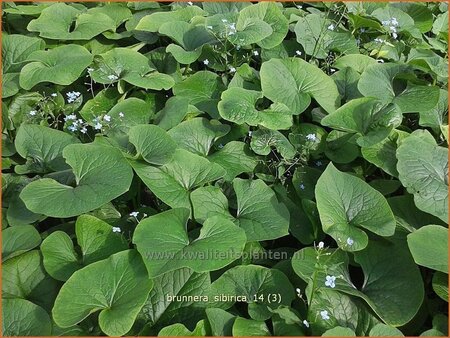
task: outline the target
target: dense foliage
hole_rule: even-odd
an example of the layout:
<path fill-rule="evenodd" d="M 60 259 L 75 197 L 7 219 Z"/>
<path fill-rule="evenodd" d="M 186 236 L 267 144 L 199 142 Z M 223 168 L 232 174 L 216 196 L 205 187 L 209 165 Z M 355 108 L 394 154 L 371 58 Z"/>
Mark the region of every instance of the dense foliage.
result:
<path fill-rule="evenodd" d="M 87 3 L 3 3 L 2 70 L 2 195 L 2 291 L 3 335 L 149 335 L 284 336 L 323 335 L 346 336 L 447 335 L 448 309 L 448 125 L 448 8 L 446 3 L 287 3 L 153 2 Z"/>

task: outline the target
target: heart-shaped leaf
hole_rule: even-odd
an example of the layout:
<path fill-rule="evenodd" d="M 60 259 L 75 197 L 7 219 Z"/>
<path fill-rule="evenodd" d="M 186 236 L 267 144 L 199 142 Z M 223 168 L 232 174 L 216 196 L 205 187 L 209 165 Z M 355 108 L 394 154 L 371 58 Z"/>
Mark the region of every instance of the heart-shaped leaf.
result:
<path fill-rule="evenodd" d="M 167 211 L 145 219 L 139 223 L 132 239 L 143 258 L 151 278 L 158 276 L 164 273 L 184 267 L 188 267 L 197 272 L 206 272 L 220 269 L 238 258 L 244 247 L 246 240 L 244 231 L 225 218 L 217 216 L 208 218 L 201 229 L 199 237 L 191 242 L 188 236 L 186 226 L 189 216 L 189 210 L 180 208 Z M 160 225 L 164 223 L 164 229 Z"/>
<path fill-rule="evenodd" d="M 3 230 L 2 235 L 2 262 L 10 258 L 17 256 L 30 250 L 38 246 L 41 242 L 41 237 L 39 233 L 34 226 L 28 225 L 21 226 L 16 226 L 7 228 Z"/>
<path fill-rule="evenodd" d="M 118 149 L 92 144 L 74 144 L 65 147 L 62 155 L 73 169 L 76 181 L 76 187 L 61 184 L 50 178 L 43 178 L 28 184 L 22 191 L 20 196 L 29 210 L 55 217 L 72 217 L 98 208 L 129 190 L 133 175 L 132 170 Z M 116 178 L 111 181 L 111 177 Z"/>
<path fill-rule="evenodd" d="M 435 216 L 446 222 L 448 218 L 448 158 L 447 149 L 436 145 L 433 137 L 426 131 L 421 132 L 419 131 L 413 133 L 402 141 L 396 152 L 398 160 L 397 167 L 400 180 L 410 193 L 414 194 L 414 200 L 417 207 L 421 210 L 430 213 Z"/>
<path fill-rule="evenodd" d="M 130 330 L 152 287 L 152 283 L 149 279 L 144 265 L 141 258 L 135 250 L 127 250 L 115 254 L 104 260 L 89 265 L 73 274 L 61 289 L 56 300 L 52 313 L 55 323 L 62 328 L 68 328 L 80 322 L 94 312 L 101 311 L 98 318 L 100 327 L 105 334 L 112 336 L 123 336 Z"/>
<path fill-rule="evenodd" d="M 291 59 L 272 59 L 262 64 L 260 73 L 261 79 L 261 85 L 264 96 L 275 102 L 284 104 L 296 115 L 301 113 L 311 104 L 311 98 L 314 98 L 320 106 L 330 113 L 336 110 L 340 100 L 338 90 L 334 81 L 321 70 L 315 66 L 299 58 L 293 58 Z"/>
<path fill-rule="evenodd" d="M 352 175 L 338 171 L 331 162 L 318 180 L 315 191 L 317 206 L 322 224 L 323 231 L 333 237 L 341 249 L 348 251 L 356 251 L 364 249 L 368 243 L 368 236 L 363 229 L 370 231 L 380 236 L 392 236 L 395 231 L 396 222 L 393 214 L 386 200 L 382 194 L 360 179 Z M 352 186 L 352 190 L 347 188 Z"/>
<path fill-rule="evenodd" d="M 37 84 L 44 82 L 48 82 L 63 85 L 69 85 L 78 79 L 85 68 L 91 64 L 93 57 L 86 48 L 79 45 L 69 44 L 71 45 L 62 45 L 47 51 L 34 51 L 26 60 L 31 62 L 27 64 L 21 69 L 19 81 L 22 88 L 29 90 Z"/>
<path fill-rule="evenodd" d="M 113 233 L 111 226 L 105 222 L 93 216 L 87 215 L 82 215 L 78 217 L 75 226 L 75 231 L 81 254 L 78 254 L 69 235 L 62 231 L 56 231 L 50 234 L 43 242 L 41 246 L 41 250 L 43 255 L 43 263 L 46 270 L 52 277 L 58 280 L 66 281 L 74 272 L 96 261 L 104 259 L 117 252 L 127 249 L 128 246 L 124 238 L 118 233 Z"/>

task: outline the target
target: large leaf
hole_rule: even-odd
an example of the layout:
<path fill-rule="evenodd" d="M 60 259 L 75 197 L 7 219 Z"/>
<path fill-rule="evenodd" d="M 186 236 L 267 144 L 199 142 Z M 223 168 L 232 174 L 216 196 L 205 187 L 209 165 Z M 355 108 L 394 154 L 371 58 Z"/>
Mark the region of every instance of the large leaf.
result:
<path fill-rule="evenodd" d="M 34 248 L 38 246 L 41 242 L 41 237 L 39 233 L 34 226 L 28 225 L 24 225 L 22 226 L 16 226 L 8 228 L 2 231 L 2 261 L 4 261 L 15 256 L 17 256 Z"/>
<path fill-rule="evenodd" d="M 263 48 L 268 49 L 274 48 L 280 44 L 286 36 L 288 32 L 288 21 L 276 3 L 263 2 L 246 7 L 240 11 L 236 26 L 237 30 L 241 30 L 242 27 L 247 27 L 249 20 L 253 20 L 258 19 L 265 23 L 271 29 L 268 35 L 263 38 L 255 42 Z M 260 32 L 263 29 L 259 28 Z"/>
<path fill-rule="evenodd" d="M 275 193 L 261 180 L 247 180 L 236 178 L 233 181 L 233 187 L 235 191 L 237 199 L 237 208 L 236 219 L 238 220 L 239 226 L 245 230 L 248 241 L 258 241 L 278 238 L 288 234 L 289 220 L 289 211 L 283 203 L 278 202 Z"/>
<path fill-rule="evenodd" d="M 448 220 L 448 152 L 446 148 L 437 146 L 432 136 L 427 132 L 416 131 L 402 141 L 397 151 L 397 157 L 398 159 L 397 168 L 400 180 L 410 193 L 414 194 L 414 200 L 417 207 L 421 210 L 430 213 L 444 221 Z"/>
<path fill-rule="evenodd" d="M 141 311 L 141 315 L 148 321 L 148 325 L 154 326 L 155 325 L 161 326 L 174 321 L 181 322 L 191 321 L 201 317 L 202 307 L 206 304 L 202 303 L 202 298 L 206 296 L 210 286 L 210 278 L 208 273 L 196 273 L 192 270 L 188 268 L 181 268 L 163 274 L 153 279 L 154 285 L 144 306 Z M 196 297 L 195 302 L 192 297 Z"/>
<path fill-rule="evenodd" d="M 96 209 L 129 190 L 133 174 L 131 169 L 118 149 L 92 144 L 75 144 L 64 147 L 63 156 L 73 169 L 76 181 L 76 187 L 61 184 L 50 178 L 45 178 L 32 182 L 23 189 L 20 196 L 29 210 L 54 217 L 72 217 Z"/>
<path fill-rule="evenodd" d="M 365 96 L 374 97 L 385 103 L 396 103 L 402 112 L 416 112 L 430 110 L 434 108 L 438 102 L 439 98 L 439 88 L 435 86 L 423 86 L 410 83 L 407 86 L 402 92 L 398 93 L 398 85 L 394 85 L 395 79 L 401 75 L 405 76 L 411 73 L 411 69 L 406 64 L 376 64 L 368 66 L 364 71 L 358 84 L 359 91 Z"/>
<path fill-rule="evenodd" d="M 2 336 L 50 336 L 52 331 L 52 324 L 49 316 L 45 310 L 29 301 L 22 299 L 2 299 Z"/>
<path fill-rule="evenodd" d="M 186 226 L 189 216 L 189 210 L 179 208 L 157 214 L 141 221 L 134 234 L 133 240 L 144 259 L 150 277 L 155 277 L 167 272 L 187 266 L 196 272 L 206 272 L 220 269 L 238 258 L 244 247 L 246 240 L 244 231 L 225 218 L 219 216 L 211 217 L 205 221 L 197 239 L 190 241 Z M 160 227 L 164 223 L 164 228 Z"/>
<path fill-rule="evenodd" d="M 28 161 L 23 165 L 17 165 L 15 168 L 16 173 L 22 174 L 31 173 L 45 173 L 65 170 L 69 168 L 65 162 L 62 155 L 64 148 L 70 144 L 80 143 L 77 138 L 61 131 L 39 125 L 27 124 L 22 124 L 18 130 L 15 141 L 15 146 L 18 153 Z"/>
<path fill-rule="evenodd" d="M 364 249 L 368 243 L 368 236 L 364 230 L 367 230 L 381 236 L 392 236 L 395 231 L 396 222 L 393 214 L 386 200 L 382 194 L 360 179 L 352 175 L 338 171 L 331 162 L 318 180 L 315 191 L 316 199 L 323 230 L 328 234 L 334 238 L 340 248 L 349 251 L 358 251 Z"/>
<path fill-rule="evenodd" d="M 363 147 L 369 147 L 383 140 L 389 135 L 392 130 L 401 124 L 403 116 L 397 106 L 392 104 L 385 106 L 375 99 L 366 97 L 368 98 L 358 98 L 350 101 L 339 108 L 334 112 L 324 117 L 321 122 L 322 125 L 352 133 L 356 133 L 361 136 L 356 140 L 359 145 Z"/>
<path fill-rule="evenodd" d="M 321 70 L 317 67 L 299 58 L 291 58 L 287 59 L 272 59 L 262 64 L 260 76 L 263 95 L 274 102 L 283 103 L 292 110 L 293 114 L 300 114 L 311 104 L 311 98 L 314 98 L 320 106 L 330 113 L 336 110 L 340 100 L 338 90 L 334 81 Z"/>
<path fill-rule="evenodd" d="M 96 261 L 108 258 L 110 255 L 128 248 L 127 243 L 121 235 L 112 231 L 112 226 L 93 216 L 87 215 L 82 215 L 78 217 L 75 226 L 75 231 L 80 250 L 75 250 L 72 240 L 64 231 L 56 231 L 50 234 L 43 242 L 41 246 L 44 266 L 47 272 L 55 279 L 65 281 L 76 271 Z M 76 253 L 80 251 L 81 254 Z"/>
<path fill-rule="evenodd" d="M 231 87 L 222 93 L 221 100 L 218 105 L 218 109 L 221 117 L 229 121 L 239 124 L 246 123 L 253 126 L 259 125 L 259 124 L 270 129 L 288 129 L 292 124 L 292 116 L 293 112 L 283 103 L 278 103 L 272 104 L 269 108 L 260 111 L 255 107 L 258 100 L 264 96 L 259 92 L 238 87 Z"/>
<path fill-rule="evenodd" d="M 45 42 L 39 38 L 16 34 L 11 34 L 9 35 L 4 35 L 2 41 L 2 66 L 3 74 L 8 73 L 19 73 L 24 63 L 32 52 L 43 49 L 45 45 Z"/>
<path fill-rule="evenodd" d="M 193 154 L 183 149 L 177 149 L 172 160 L 160 167 L 154 167 L 144 163 L 136 161 L 130 162 L 137 174 L 156 196 L 171 207 L 181 207 L 190 208 L 189 195 L 190 191 L 197 187 L 216 180 L 224 176 L 226 171 L 220 165 L 210 162 L 206 159 L 198 155 Z"/>
<path fill-rule="evenodd" d="M 27 29 L 32 32 L 38 32 L 41 37 L 58 40 L 88 40 L 101 33 L 108 30 L 114 30 L 116 26 L 114 20 L 105 14 L 97 12 L 93 13 L 88 11 L 84 13 L 72 6 L 62 3 L 56 3 L 44 9 L 43 9 L 39 18 L 33 20 L 28 24 Z M 75 29 L 70 29 L 73 24 Z"/>
<path fill-rule="evenodd" d="M 270 332 L 265 322 L 264 321 L 260 321 L 238 317 L 237 317 L 233 325 L 232 330 L 233 336 L 241 337 L 242 336 L 270 336 Z"/>
<path fill-rule="evenodd" d="M 45 82 L 49 82 L 61 85 L 69 85 L 78 79 L 85 68 L 89 66 L 93 59 L 93 57 L 86 48 L 79 45 L 70 44 L 59 46 L 47 51 L 34 51 L 26 60 L 31 62 L 27 64 L 21 69 L 19 81 L 22 88 L 29 90 L 39 83 Z"/>
<path fill-rule="evenodd" d="M 248 310 L 251 317 L 257 320 L 265 320 L 271 317 L 271 313 L 268 308 L 274 309 L 281 305 L 290 305 L 294 298 L 294 293 L 293 288 L 288 278 L 281 271 L 274 269 L 269 269 L 261 266 L 251 265 L 233 267 L 228 270 L 215 281 L 211 285 L 210 297 L 211 307 L 217 307 L 223 309 L 229 309 L 236 301 L 248 303 Z M 279 298 L 274 301 L 274 295 Z"/>
<path fill-rule="evenodd" d="M 112 336 L 119 336 L 124 335 L 130 330 L 152 287 L 152 282 L 148 278 L 146 270 L 141 258 L 138 253 L 132 250 L 117 253 L 104 260 L 92 264 L 74 273 L 62 287 L 55 302 L 52 312 L 55 323 L 62 328 L 70 327 L 80 322 L 94 312 L 101 311 L 98 318 L 100 327 L 105 334 Z"/>
<path fill-rule="evenodd" d="M 175 82 L 171 76 L 158 72 L 149 65 L 149 59 L 142 54 L 132 49 L 126 48 L 115 48 L 99 56 L 96 60 L 94 69 L 91 73 L 92 79 L 99 83 L 110 84 L 122 80 L 135 86 L 147 89 L 152 89 L 156 90 L 169 89 L 173 86 Z"/>
<path fill-rule="evenodd" d="M 427 225 L 415 231 L 407 236 L 408 245 L 415 262 L 419 265 L 443 272 L 448 274 L 448 229 L 442 226 L 436 225 Z"/>

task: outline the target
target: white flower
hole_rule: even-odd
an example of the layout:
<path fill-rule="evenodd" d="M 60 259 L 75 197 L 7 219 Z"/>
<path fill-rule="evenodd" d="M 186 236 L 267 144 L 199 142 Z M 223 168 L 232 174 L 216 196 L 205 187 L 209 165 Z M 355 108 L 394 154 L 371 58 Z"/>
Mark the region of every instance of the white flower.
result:
<path fill-rule="evenodd" d="M 320 161 L 318 161 L 315 163 L 317 167 L 321 166 L 322 164 L 322 162 Z"/>
<path fill-rule="evenodd" d="M 303 323 L 305 327 L 309 328 L 310 326 L 309 322 L 307 320 L 303 320 Z"/>
<path fill-rule="evenodd" d="M 82 127 L 80 130 L 81 133 L 86 134 L 87 132 L 87 128 L 86 127 Z"/>
<path fill-rule="evenodd" d="M 94 129 L 99 130 L 101 130 L 103 126 L 102 125 L 102 124 L 98 122 L 94 125 Z"/>
<path fill-rule="evenodd" d="M 72 91 L 73 92 L 69 92 L 66 94 L 67 98 L 67 102 L 70 103 L 74 102 L 81 94 L 82 93 L 78 92 Z"/>
<path fill-rule="evenodd" d="M 324 320 L 329 320 L 330 318 L 327 310 L 322 310 L 324 311 L 320 311 L 321 318 Z"/>
<path fill-rule="evenodd" d="M 249 137 L 252 137 L 252 131 L 249 131 L 248 134 Z"/>
<path fill-rule="evenodd" d="M 296 288 L 296 292 L 299 296 L 301 293 L 301 289 L 300 288 Z"/>
<path fill-rule="evenodd" d="M 87 68 L 88 73 L 90 73 L 95 70 L 92 68 Z"/>
<path fill-rule="evenodd" d="M 327 28 L 329 30 L 333 31 L 335 29 L 335 25 L 334 24 L 330 24 Z"/>
<path fill-rule="evenodd" d="M 303 6 L 301 5 L 297 5 L 296 6 L 298 9 L 302 9 Z"/>
<path fill-rule="evenodd" d="M 321 240 L 318 244 L 318 249 L 323 249 L 324 247 L 324 242 L 322 241 Z"/>
<path fill-rule="evenodd" d="M 120 118 L 123 118 L 125 116 L 123 112 L 119 112 L 119 114 L 118 114 Z"/>
<path fill-rule="evenodd" d="M 305 187 L 303 183 L 299 185 L 300 189 L 303 190 L 305 189 Z"/>
<path fill-rule="evenodd" d="M 380 38 L 376 38 L 375 40 L 374 38 L 374 42 L 380 43 L 384 43 L 385 41 L 385 40 Z"/>
<path fill-rule="evenodd" d="M 105 115 L 103 118 L 105 121 L 110 122 L 111 120 L 111 116 L 109 115 Z"/>
<path fill-rule="evenodd" d="M 229 21 L 227 19 L 223 19 L 221 20 L 223 23 L 227 23 Z"/>
<path fill-rule="evenodd" d="M 308 134 L 307 136 L 306 134 L 306 139 L 312 141 L 316 141 L 317 137 L 316 138 L 316 134 Z"/>
<path fill-rule="evenodd" d="M 392 33 L 392 36 L 395 40 L 398 36 L 398 34 L 396 33 Z"/>
<path fill-rule="evenodd" d="M 37 111 L 35 110 L 31 110 L 29 113 L 29 115 L 34 116 L 36 115 Z"/>
<path fill-rule="evenodd" d="M 296 52 L 296 55 L 301 56 L 302 54 L 303 53 L 299 50 L 296 50 L 295 54 Z"/>
<path fill-rule="evenodd" d="M 137 217 L 139 214 L 139 212 L 135 211 L 133 213 L 132 211 L 129 215 L 133 217 Z"/>
<path fill-rule="evenodd" d="M 367 30 L 364 28 L 360 28 L 360 32 L 363 33 Z"/>
<path fill-rule="evenodd" d="M 387 26 L 390 24 L 390 20 L 383 20 L 385 21 L 381 21 L 382 25 Z"/>
<path fill-rule="evenodd" d="M 347 245 L 351 246 L 352 245 L 354 244 L 354 240 L 352 238 L 348 237 L 346 241 Z"/>
<path fill-rule="evenodd" d="M 380 63 L 384 63 L 384 60 L 380 59 L 378 59 L 377 62 Z"/>
<path fill-rule="evenodd" d="M 107 78 L 112 81 L 119 79 L 117 78 L 119 77 L 113 74 L 110 75 L 108 75 Z"/>
<path fill-rule="evenodd" d="M 77 130 L 77 126 L 76 125 L 72 125 L 68 127 L 68 130 L 74 132 Z"/>
<path fill-rule="evenodd" d="M 76 115 L 72 114 L 69 115 L 64 118 L 65 121 L 72 120 L 76 120 Z"/>
<path fill-rule="evenodd" d="M 225 146 L 223 144 L 219 144 L 218 148 L 219 147 L 221 149 Z"/>
<path fill-rule="evenodd" d="M 253 55 L 256 56 L 260 55 L 259 54 L 259 52 L 255 50 L 254 52 L 253 50 Z"/>
<path fill-rule="evenodd" d="M 52 93 L 51 95 L 52 97 L 56 97 L 57 95 L 57 93 Z"/>
<path fill-rule="evenodd" d="M 232 66 L 231 67 L 230 65 L 229 70 L 231 73 L 235 73 L 236 72 L 236 68 Z"/>
<path fill-rule="evenodd" d="M 186 3 L 190 6 L 194 5 L 193 4 L 193 2 L 189 1 Z"/>
<path fill-rule="evenodd" d="M 143 219 L 144 218 L 148 216 L 145 212 L 143 215 Z"/>
<path fill-rule="evenodd" d="M 398 26 L 399 24 L 399 23 L 395 17 L 394 16 L 391 20 L 391 24 L 395 26 Z"/>
<path fill-rule="evenodd" d="M 232 30 L 236 30 L 236 25 L 235 27 L 236 24 L 235 23 L 231 23 L 229 26 L 230 29 Z"/>
<path fill-rule="evenodd" d="M 209 60 L 207 59 L 206 59 L 202 62 L 206 65 L 210 64 L 209 63 Z"/>
<path fill-rule="evenodd" d="M 332 73 L 336 72 L 336 69 L 332 68 L 330 70 L 331 74 Z"/>
<path fill-rule="evenodd" d="M 208 24 L 207 29 L 208 29 L 212 30 L 213 28 L 213 26 L 209 25 Z"/>
<path fill-rule="evenodd" d="M 335 276 L 331 276 L 327 275 L 326 277 L 325 286 L 327 286 L 333 288 L 335 287 L 335 282 L 336 278 Z"/>
<path fill-rule="evenodd" d="M 119 227 L 112 227 L 112 231 L 115 233 L 118 233 L 116 232 L 120 233 L 121 232 L 121 228 Z"/>

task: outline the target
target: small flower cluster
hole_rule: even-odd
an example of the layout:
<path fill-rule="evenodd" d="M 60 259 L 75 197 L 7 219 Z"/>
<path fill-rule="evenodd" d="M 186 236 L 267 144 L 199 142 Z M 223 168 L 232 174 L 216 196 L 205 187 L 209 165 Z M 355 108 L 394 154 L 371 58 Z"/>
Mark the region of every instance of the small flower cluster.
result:
<path fill-rule="evenodd" d="M 67 128 L 70 132 L 75 132 L 79 130 L 81 133 L 86 134 L 87 132 L 87 128 L 88 124 L 82 119 L 77 119 L 77 116 L 74 114 L 70 114 L 65 117 L 64 120 L 67 123 L 71 123 Z"/>
<path fill-rule="evenodd" d="M 393 38 L 396 39 L 398 36 L 397 31 L 399 23 L 395 17 L 391 18 L 393 19 L 382 21 L 382 25 L 386 27 L 389 31 Z"/>
<path fill-rule="evenodd" d="M 81 93 L 76 91 L 71 91 L 66 94 L 67 98 L 67 102 L 70 103 L 71 103 L 77 100 L 81 95 Z"/>

